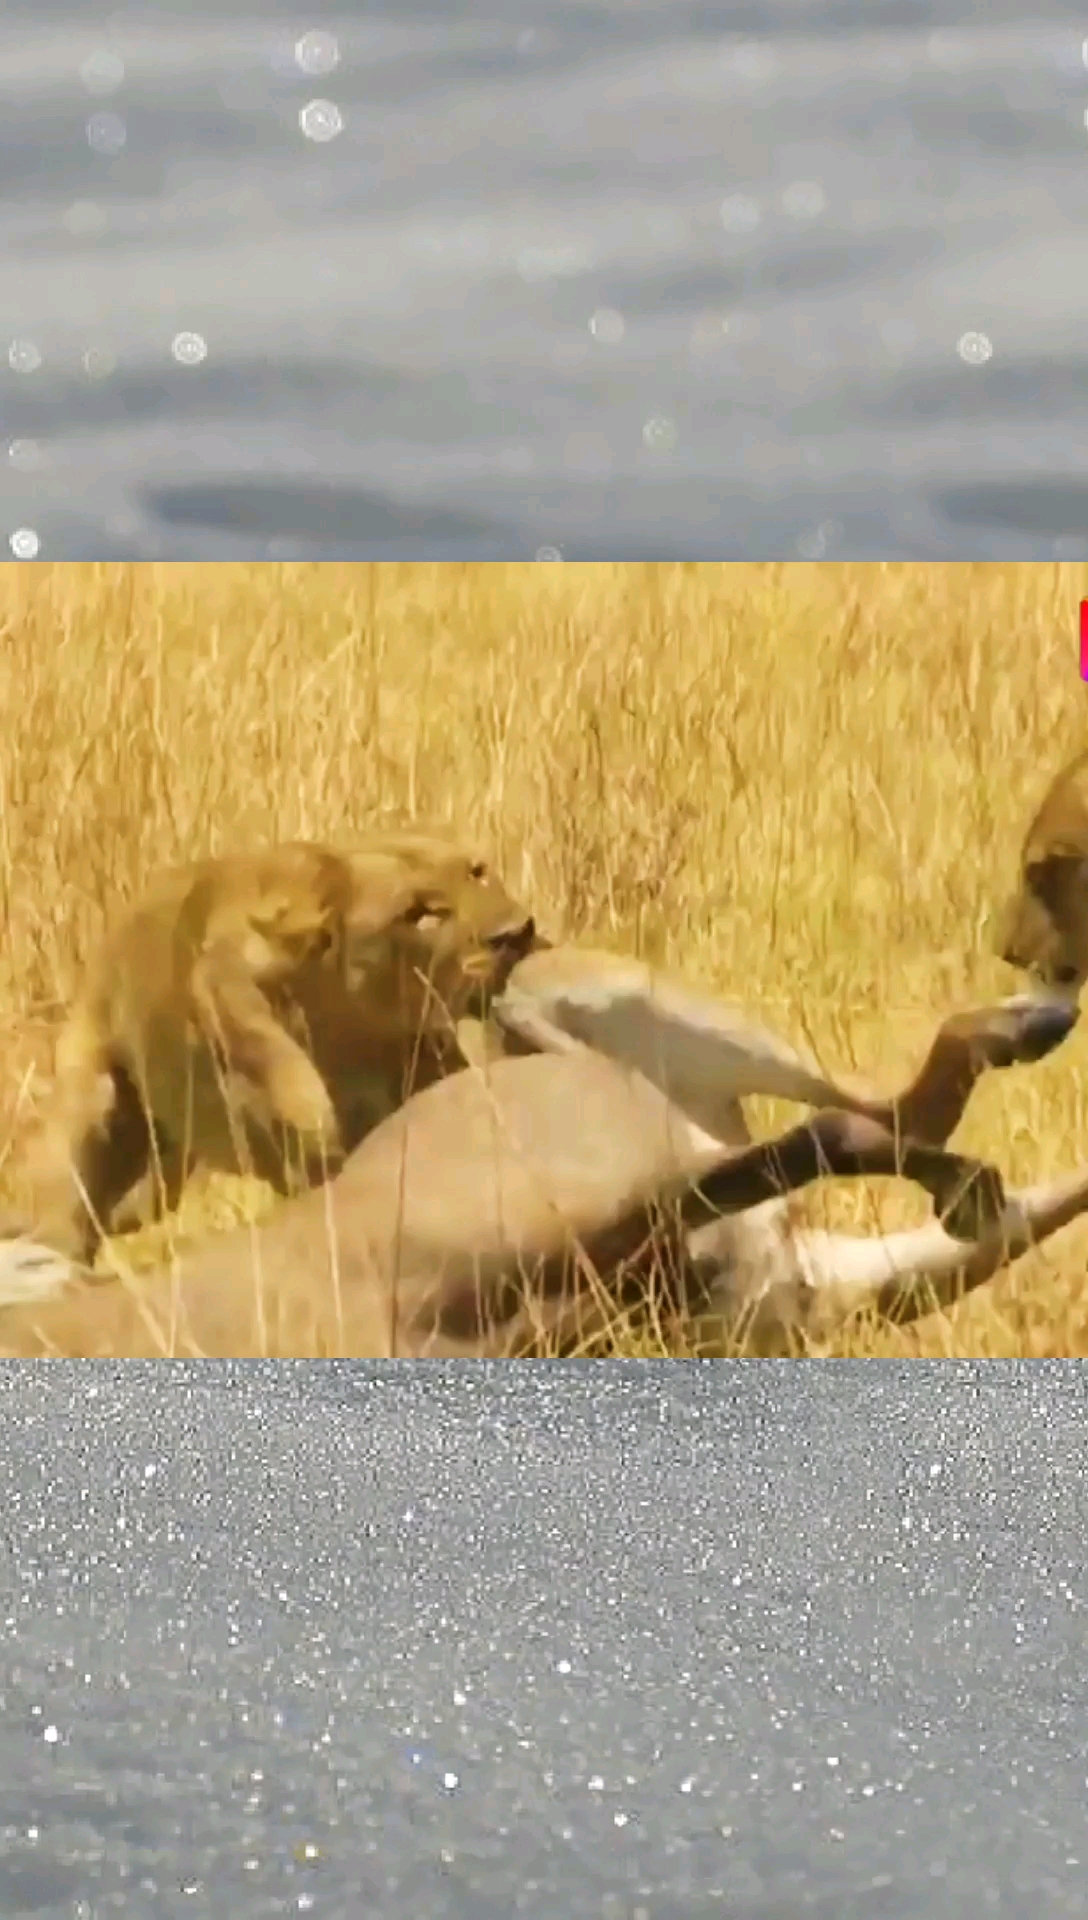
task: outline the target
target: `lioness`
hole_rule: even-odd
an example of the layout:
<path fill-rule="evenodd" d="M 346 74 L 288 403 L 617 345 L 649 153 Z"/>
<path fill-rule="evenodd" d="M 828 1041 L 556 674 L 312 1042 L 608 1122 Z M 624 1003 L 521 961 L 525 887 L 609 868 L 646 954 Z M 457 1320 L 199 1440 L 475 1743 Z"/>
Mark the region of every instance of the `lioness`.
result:
<path fill-rule="evenodd" d="M 535 941 L 534 922 L 476 853 L 437 833 L 382 832 L 347 852 L 300 841 L 248 855 L 209 858 L 161 874 L 139 901 L 121 914 L 94 955 L 57 1045 L 54 1097 L 25 1161 L 34 1231 L 82 1260 L 90 1260 L 117 1204 L 157 1161 L 164 1205 L 174 1206 L 193 1160 L 231 1172 L 248 1167 L 283 1191 L 321 1176 L 412 1091 L 461 1063 L 454 1025 L 503 984 L 512 966 Z M 292 1133 L 298 1138 L 303 1165 L 294 1181 L 287 1170 Z"/>
<path fill-rule="evenodd" d="M 483 1357 L 577 1350 L 625 1310 L 644 1311 L 648 1294 L 665 1314 L 712 1311 L 749 1325 L 756 1351 L 782 1351 L 810 1334 L 823 1338 L 861 1306 L 906 1319 L 981 1279 L 1085 1208 L 1085 1179 L 1007 1201 L 995 1170 L 943 1150 L 981 1072 L 1041 1057 L 1061 1042 L 1077 1018 L 1068 1002 L 1020 998 L 945 1021 L 919 1075 L 879 1117 L 824 1110 L 771 1142 L 723 1147 L 638 1072 L 584 1046 L 501 1059 L 420 1091 L 365 1139 L 326 1189 L 290 1198 L 263 1229 L 231 1232 L 182 1258 L 180 1266 L 92 1287 L 46 1247 L 0 1248 L 0 1350 L 10 1354 L 176 1354 Z M 947 1222 L 877 1239 L 792 1233 L 777 1197 L 823 1175 L 898 1171 L 926 1186 Z"/>
<path fill-rule="evenodd" d="M 1088 751 L 1076 756 L 1054 779 L 1028 827 L 1021 849 L 1019 889 L 1003 911 L 996 940 L 997 953 L 1009 964 L 1032 973 L 1045 984 L 1075 994 L 1088 978 Z"/>

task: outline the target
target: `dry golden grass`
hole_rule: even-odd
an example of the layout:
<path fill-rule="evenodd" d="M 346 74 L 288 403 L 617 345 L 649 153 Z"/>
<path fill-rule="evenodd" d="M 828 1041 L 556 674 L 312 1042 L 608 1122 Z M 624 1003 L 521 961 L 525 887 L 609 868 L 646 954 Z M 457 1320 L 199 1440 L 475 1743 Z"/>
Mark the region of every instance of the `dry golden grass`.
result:
<path fill-rule="evenodd" d="M 509 880 L 555 931 L 646 953 L 747 1001 L 830 1064 L 895 1081 L 950 1004 L 1009 990 L 1010 979 L 987 951 L 989 917 L 1011 878 L 1026 817 L 1051 771 L 1084 743 L 1088 695 L 1076 667 L 1076 610 L 1088 569 L 1074 565 L 310 566 L 274 565 L 0 566 L 0 863 L 5 935 L 0 952 L 0 1013 L 12 1099 L 68 991 L 107 901 L 134 892 L 153 866 L 198 852 L 301 834 L 338 840 L 385 812 L 481 823 Z M 1076 1229 L 973 1299 L 906 1332 L 862 1330 L 847 1350 L 875 1354 L 1088 1354 L 1086 1233 Z M 1033 1180 L 1088 1157 L 1084 1038 L 1077 1036 L 1050 1062 L 987 1082 L 962 1133 L 964 1146 L 995 1158 L 1015 1181 Z M 914 1218 L 913 1196 L 892 1187 L 818 1194 L 813 1209 L 864 1227 Z"/>

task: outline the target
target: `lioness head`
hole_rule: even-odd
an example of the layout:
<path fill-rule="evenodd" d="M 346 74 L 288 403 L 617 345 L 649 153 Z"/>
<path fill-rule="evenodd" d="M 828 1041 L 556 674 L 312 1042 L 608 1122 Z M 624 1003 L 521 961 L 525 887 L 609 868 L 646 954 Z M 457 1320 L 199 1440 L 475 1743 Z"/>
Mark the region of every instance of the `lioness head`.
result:
<path fill-rule="evenodd" d="M 1044 985 L 1072 994 L 1088 979 L 1088 756 L 1085 752 L 1072 761 L 1053 781 L 1026 833 L 1021 852 L 1019 887 L 1001 916 L 995 945 L 1001 959 L 1032 974 Z"/>
<path fill-rule="evenodd" d="M 482 855 L 434 832 L 387 832 L 348 854 L 354 885 L 344 924 L 343 981 L 351 998 L 365 998 L 371 1018 L 392 1030 L 432 1031 L 483 1011 L 490 996 L 501 991 L 514 965 L 532 948 L 537 937 L 533 917 L 511 895 Z"/>

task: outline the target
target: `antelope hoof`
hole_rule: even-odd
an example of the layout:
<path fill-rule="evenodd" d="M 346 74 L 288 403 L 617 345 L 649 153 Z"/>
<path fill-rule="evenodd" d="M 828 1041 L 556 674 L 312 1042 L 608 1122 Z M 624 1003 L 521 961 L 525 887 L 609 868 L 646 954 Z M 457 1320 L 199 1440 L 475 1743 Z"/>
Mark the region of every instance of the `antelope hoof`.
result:
<path fill-rule="evenodd" d="M 1025 1063 L 1037 1061 L 1049 1054 L 1068 1037 L 1079 1017 L 1077 1004 L 1056 997 L 1050 998 L 1024 996 L 1020 1001 L 1010 1003 L 1010 1009 L 1016 1014 L 1019 1031 L 1017 1035 L 1016 1058 Z"/>

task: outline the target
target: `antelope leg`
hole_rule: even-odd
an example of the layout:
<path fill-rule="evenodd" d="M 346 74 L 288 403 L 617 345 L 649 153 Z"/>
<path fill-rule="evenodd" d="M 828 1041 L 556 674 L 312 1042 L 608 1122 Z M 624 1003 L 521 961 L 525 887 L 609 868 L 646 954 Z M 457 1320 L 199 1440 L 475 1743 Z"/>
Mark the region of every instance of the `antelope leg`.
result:
<path fill-rule="evenodd" d="M 788 1345 L 790 1337 L 820 1342 L 832 1337 L 857 1313 L 870 1310 L 886 1321 L 903 1324 L 954 1303 L 1088 1211 L 1088 1167 L 1059 1179 L 1011 1193 L 998 1223 L 973 1241 L 956 1240 L 934 1219 L 915 1229 L 873 1237 L 809 1230 L 794 1232 L 791 1249 L 795 1271 L 749 1299 L 717 1297 L 714 1310 L 750 1319 L 754 1346 Z"/>
<path fill-rule="evenodd" d="M 641 1072 L 707 1133 L 727 1140 L 735 1135 L 736 1100 L 750 1093 L 776 1095 L 808 1105 L 869 1112 L 870 1101 L 825 1078 L 818 1066 L 739 1007 L 684 985 L 635 960 L 579 949 L 554 948 L 521 961 L 490 1011 L 501 1031 L 541 1051 L 572 1050 L 571 1041 L 579 1042 Z"/>
<path fill-rule="evenodd" d="M 999 1172 L 989 1165 L 929 1144 L 900 1140 L 876 1122 L 854 1114 L 826 1110 L 776 1138 L 731 1153 L 701 1172 L 697 1187 L 689 1185 L 678 1197 L 683 1224 L 689 1232 L 721 1215 L 736 1214 L 828 1176 L 900 1175 L 925 1188 L 959 1240 L 970 1241 L 987 1225 L 1000 1220 L 1006 1202 Z"/>
<path fill-rule="evenodd" d="M 955 1130 L 979 1077 L 989 1068 L 1042 1058 L 1063 1040 L 1077 1020 L 1076 1008 L 1049 996 L 1019 995 L 996 1005 L 953 1015 L 940 1025 L 921 1068 L 901 1094 L 890 1099 L 826 1077 L 817 1065 L 736 1005 L 690 987 L 641 963 L 604 952 L 555 947 L 529 955 L 515 967 L 502 996 L 492 1003 L 492 1017 L 511 1051 L 571 1052 L 580 1042 L 643 1074 L 706 1134 L 730 1146 L 744 1139 L 740 1099 L 751 1094 L 775 1095 L 820 1109 L 834 1108 L 870 1118 L 898 1133 L 938 1142 Z"/>

